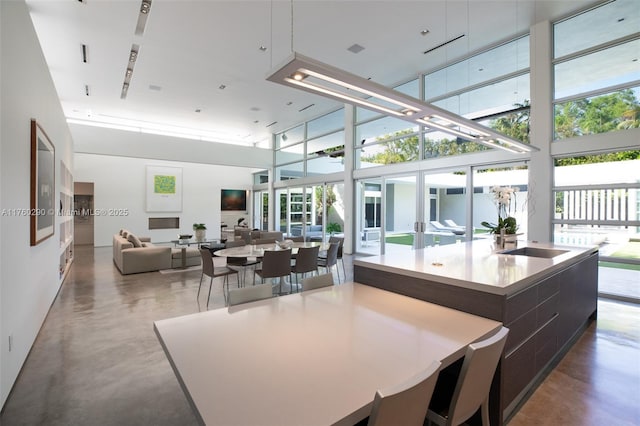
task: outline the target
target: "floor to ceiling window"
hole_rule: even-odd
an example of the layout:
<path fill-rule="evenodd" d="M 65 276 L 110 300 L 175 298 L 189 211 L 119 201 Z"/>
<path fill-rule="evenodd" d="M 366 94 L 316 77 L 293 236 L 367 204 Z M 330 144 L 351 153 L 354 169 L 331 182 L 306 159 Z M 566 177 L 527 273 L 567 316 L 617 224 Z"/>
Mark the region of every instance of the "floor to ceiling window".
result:
<path fill-rule="evenodd" d="M 556 141 L 579 136 L 625 130 L 640 127 L 640 30 L 640 17 L 637 0 L 616 0 L 554 24 L 553 28 L 554 34 L 554 103 L 555 109 L 554 134 Z"/>
<path fill-rule="evenodd" d="M 620 269 L 614 275 L 625 275 L 625 270 L 640 273 L 640 151 L 635 151 L 555 159 L 554 180 L 555 214 L 553 219 L 554 229 L 554 242 L 572 245 L 598 245 L 600 249 L 600 267 Z M 605 288 L 600 288 L 601 292 L 615 295 L 640 299 L 640 283 L 631 284 L 632 280 L 621 280 L 619 285 L 609 285 Z"/>
<path fill-rule="evenodd" d="M 618 135 L 640 126 L 640 18 L 637 0 L 617 0 L 609 2 L 553 24 L 554 120 L 554 141 L 575 145 L 575 150 L 555 158 L 554 185 L 553 239 L 557 243 L 600 246 L 600 274 L 606 273 L 609 278 L 599 290 L 603 294 L 628 299 L 640 300 L 640 287 L 638 280 L 640 269 L 640 143 L 637 150 L 608 152 L 604 146 L 601 153 L 581 152 L 581 137 L 614 132 Z M 625 274 L 631 274 L 629 279 L 624 278 Z"/>
<path fill-rule="evenodd" d="M 509 216 L 516 219 L 517 231 L 521 240 L 527 240 L 528 220 L 528 169 L 525 164 L 508 166 L 474 167 L 473 182 L 474 193 L 473 200 L 473 218 L 477 236 L 489 231 L 481 222 L 497 223 L 498 217 L 498 210 L 495 199 L 496 193 L 501 188 L 508 188 L 513 190 L 511 200 L 506 209 Z"/>

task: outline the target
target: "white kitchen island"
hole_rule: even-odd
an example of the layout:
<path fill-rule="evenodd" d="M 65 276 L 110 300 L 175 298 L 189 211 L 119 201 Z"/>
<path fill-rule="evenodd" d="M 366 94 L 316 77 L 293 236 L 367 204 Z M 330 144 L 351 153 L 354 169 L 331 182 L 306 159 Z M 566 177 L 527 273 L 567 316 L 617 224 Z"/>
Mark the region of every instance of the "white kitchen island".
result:
<path fill-rule="evenodd" d="M 503 322 L 510 331 L 503 358 L 492 387 L 491 411 L 493 424 L 501 424 L 510 418 L 529 391 L 548 371 L 550 366 L 565 353 L 587 324 L 597 314 L 598 247 L 590 248 L 519 242 L 520 254 L 507 254 L 490 240 L 478 240 L 470 242 L 418 250 L 412 252 L 366 257 L 354 260 L 354 280 L 369 285 Z M 527 250 L 536 256 L 525 256 Z"/>

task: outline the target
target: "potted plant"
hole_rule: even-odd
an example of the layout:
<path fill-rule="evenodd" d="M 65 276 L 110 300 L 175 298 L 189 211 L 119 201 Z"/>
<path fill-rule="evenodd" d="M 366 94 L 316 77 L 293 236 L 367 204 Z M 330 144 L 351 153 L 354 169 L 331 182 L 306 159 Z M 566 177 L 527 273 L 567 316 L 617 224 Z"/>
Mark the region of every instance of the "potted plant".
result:
<path fill-rule="evenodd" d="M 206 229 L 207 229 L 204 223 L 194 223 L 193 225 L 193 229 L 195 232 L 196 241 L 200 242 L 205 240 L 206 236 Z"/>
<path fill-rule="evenodd" d="M 510 240 L 514 238 L 518 228 L 516 219 L 510 215 L 512 208 L 515 210 L 515 194 L 518 190 L 518 188 L 494 186 L 491 189 L 498 211 L 498 219 L 497 223 L 492 223 L 485 221 L 481 222 L 482 226 L 486 227 L 490 233 L 495 234 L 496 241 L 499 245 L 503 246 L 506 240 Z M 505 237 L 507 235 L 512 237 Z"/>
<path fill-rule="evenodd" d="M 330 235 L 341 232 L 341 228 L 340 224 L 331 222 L 327 225 L 326 230 Z"/>

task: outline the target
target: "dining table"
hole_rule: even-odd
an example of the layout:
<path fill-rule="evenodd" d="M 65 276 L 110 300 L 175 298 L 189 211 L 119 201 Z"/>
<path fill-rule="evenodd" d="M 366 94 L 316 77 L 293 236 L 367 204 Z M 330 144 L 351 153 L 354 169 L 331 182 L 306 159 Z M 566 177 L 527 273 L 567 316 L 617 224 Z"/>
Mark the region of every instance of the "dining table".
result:
<path fill-rule="evenodd" d="M 292 252 L 291 256 L 294 260 L 297 253 L 300 248 L 313 247 L 319 246 L 321 251 L 325 251 L 330 247 L 330 243 L 318 242 L 295 242 L 291 241 L 286 248 L 280 245 L 281 242 L 277 243 L 254 245 L 256 244 L 249 244 L 242 246 L 232 247 L 218 250 L 213 253 L 215 256 L 224 257 L 255 258 L 260 259 L 264 256 L 264 252 L 272 250 L 276 251 L 291 248 Z M 300 285 L 290 282 L 292 281 L 280 276 L 277 283 L 279 293 L 289 293 L 300 290 Z"/>
<path fill-rule="evenodd" d="M 272 243 L 268 244 L 261 244 L 257 245 L 253 244 L 248 244 L 243 246 L 231 247 L 216 251 L 214 255 L 222 257 L 254 257 L 259 258 L 264 256 L 264 252 L 270 250 L 281 250 L 286 249 L 277 243 Z M 330 247 L 329 243 L 319 242 L 291 242 L 290 247 L 292 250 L 292 256 L 295 256 L 299 248 L 320 246 L 320 251 L 325 251 Z"/>
<path fill-rule="evenodd" d="M 499 322 L 354 282 L 313 290 L 154 322 L 154 329 L 169 362 L 199 422 L 208 425 L 309 425 L 352 425 L 368 417 L 376 391 L 402 382 L 425 369 L 436 359 L 445 367 L 464 357 L 468 344 L 493 335 L 502 327 Z"/>

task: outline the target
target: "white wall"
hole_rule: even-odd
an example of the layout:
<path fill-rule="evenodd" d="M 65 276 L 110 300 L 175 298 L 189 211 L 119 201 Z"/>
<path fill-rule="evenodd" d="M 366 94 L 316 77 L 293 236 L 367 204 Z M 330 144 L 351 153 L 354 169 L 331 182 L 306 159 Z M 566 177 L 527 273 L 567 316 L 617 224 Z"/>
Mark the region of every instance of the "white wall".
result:
<path fill-rule="evenodd" d="M 42 126 L 55 146 L 56 168 L 56 206 L 59 202 L 60 182 L 60 160 L 64 161 L 68 167 L 73 168 L 71 136 L 24 0 L 0 1 L 1 33 L 1 108 L 0 205 L 2 209 L 28 209 L 30 205 L 30 119 L 35 118 Z M 0 216 L 0 313 L 0 405 L 3 405 L 36 337 L 59 288 L 59 275 L 58 271 L 60 252 L 57 223 L 54 236 L 34 247 L 30 246 L 30 228 L 28 216 L 13 216 L 5 214 Z M 8 337 L 12 336 L 13 346 L 9 352 Z"/>
<path fill-rule="evenodd" d="M 132 158 L 93 154 L 75 153 L 74 177 L 76 182 L 94 182 L 94 207 L 96 211 L 106 211 L 107 215 L 94 216 L 94 230 L 95 246 L 110 246 L 112 242 L 112 235 L 123 227 L 140 236 L 149 236 L 155 242 L 166 242 L 177 238 L 177 233 L 193 233 L 192 227 L 193 223 L 206 223 L 208 238 L 220 237 L 220 225 L 223 220 L 231 227 L 231 221 L 247 214 L 242 212 L 223 217 L 220 210 L 220 189 L 251 189 L 254 169 L 237 167 Z M 174 167 L 182 168 L 182 212 L 146 212 L 146 165 Z M 180 229 L 158 230 L 148 230 L 148 217 L 180 217 Z M 129 214 L 125 216 L 109 215 L 111 209 L 126 209 Z M 248 211 L 251 211 L 251 197 L 248 197 Z"/>
<path fill-rule="evenodd" d="M 395 232 L 413 232 L 413 228 L 416 214 L 416 188 L 415 183 L 396 183 L 394 185 L 394 199 L 393 206 L 394 210 L 393 219 L 393 226 L 392 230 Z"/>
<path fill-rule="evenodd" d="M 74 140 L 74 149 L 76 153 L 85 153 L 162 160 L 257 168 L 261 170 L 271 167 L 272 159 L 272 151 L 268 149 L 179 138 L 170 136 L 151 134 L 76 124 L 70 124 L 69 127 Z"/>

